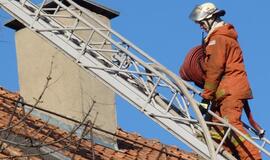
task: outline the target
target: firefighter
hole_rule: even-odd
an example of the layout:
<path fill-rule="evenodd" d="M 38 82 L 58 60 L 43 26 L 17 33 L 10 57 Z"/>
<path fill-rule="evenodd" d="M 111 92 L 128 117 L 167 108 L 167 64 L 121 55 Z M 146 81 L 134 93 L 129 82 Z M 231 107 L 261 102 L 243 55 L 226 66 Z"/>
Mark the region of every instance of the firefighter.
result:
<path fill-rule="evenodd" d="M 242 110 L 248 99 L 252 99 L 253 98 L 251 89 L 248 81 L 247 74 L 245 70 L 242 52 L 237 39 L 238 35 L 233 25 L 225 22 L 220 18 L 225 15 L 225 10 L 220 10 L 212 3 L 205 3 L 196 6 L 192 11 L 189 18 L 197 24 L 207 33 L 206 37 L 203 37 L 203 44 L 206 56 L 204 60 L 205 64 L 204 68 L 205 74 L 205 82 L 203 87 L 203 91 L 201 95 L 203 99 L 202 103 L 212 104 L 210 109 L 215 113 L 229 122 L 229 123 L 248 136 L 248 132 L 244 128 L 241 119 Z M 236 133 L 231 133 L 227 139 L 225 144 L 225 148 L 241 160 L 260 160 L 261 156 L 258 149 L 252 144 Z M 220 142 L 225 132 L 225 128 L 219 127 L 215 127 L 210 130 L 213 139 Z M 213 123 L 219 121 L 213 118 L 212 118 Z"/>

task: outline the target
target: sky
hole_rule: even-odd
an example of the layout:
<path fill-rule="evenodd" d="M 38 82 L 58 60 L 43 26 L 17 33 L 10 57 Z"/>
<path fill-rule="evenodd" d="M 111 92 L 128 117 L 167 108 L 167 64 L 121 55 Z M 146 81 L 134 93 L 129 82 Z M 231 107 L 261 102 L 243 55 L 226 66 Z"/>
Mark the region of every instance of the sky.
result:
<path fill-rule="evenodd" d="M 113 19 L 111 23 L 113 29 L 122 35 L 126 38 L 176 74 L 178 74 L 178 70 L 187 52 L 193 47 L 201 43 L 201 29 L 187 17 L 195 5 L 200 4 L 207 1 L 197 0 L 132 0 L 95 0 L 100 4 L 120 12 L 120 16 Z M 269 72 L 270 56 L 269 50 L 270 42 L 270 30 L 269 11 L 270 1 L 266 0 L 257 1 L 251 0 L 245 2 L 228 0 L 227 1 L 215 0 L 211 1 L 216 4 L 218 8 L 226 10 L 226 14 L 223 19 L 227 22 L 234 25 L 239 35 L 239 42 L 243 51 L 246 69 L 253 93 L 254 99 L 250 100 L 251 109 L 256 120 L 262 127 L 266 129 L 266 136 L 270 129 L 269 121 L 270 105 L 268 104 L 270 87 L 270 70 Z M 184 145 L 129 104 L 119 97 L 117 97 L 117 114 L 119 127 L 130 132 L 135 132 L 147 138 L 158 139 L 163 143 L 167 144 L 180 146 L 180 148 L 188 149 Z M 10 16 L 0 10 L 0 46 L 1 50 L 0 55 L 1 59 L 0 68 L 0 85 L 10 90 L 15 91 L 19 90 L 16 59 L 16 53 L 14 41 L 14 31 L 3 26 L 3 24 L 9 20 Z"/>

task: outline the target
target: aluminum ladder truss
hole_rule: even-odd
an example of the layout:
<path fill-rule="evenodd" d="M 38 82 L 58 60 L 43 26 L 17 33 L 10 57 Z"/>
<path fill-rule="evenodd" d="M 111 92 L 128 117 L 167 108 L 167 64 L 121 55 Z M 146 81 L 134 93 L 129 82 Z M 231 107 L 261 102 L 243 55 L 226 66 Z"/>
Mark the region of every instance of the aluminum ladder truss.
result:
<path fill-rule="evenodd" d="M 220 119 L 220 123 L 213 123 L 205 121 L 199 110 L 197 100 L 200 92 L 181 79 L 143 51 L 127 40 L 122 36 L 98 20 L 83 8 L 71 0 L 65 0 L 65 4 L 60 0 L 52 0 L 57 6 L 53 8 L 46 8 L 46 0 L 42 1 L 41 5 L 35 5 L 31 0 L 0 0 L 0 4 L 3 9 L 31 30 L 51 42 L 57 47 L 62 50 L 65 55 L 90 74 L 96 77 L 142 112 L 196 152 L 205 159 L 219 160 L 236 159 L 221 147 L 225 140 L 232 131 L 241 135 L 256 146 L 264 154 L 270 157 L 270 152 L 266 149 L 270 143 L 268 139 L 258 137 L 254 131 L 251 138 L 246 136 L 228 123 L 224 119 L 220 118 L 210 111 L 209 114 Z M 211 139 L 208 128 L 214 125 L 220 125 L 226 127 L 227 131 L 222 141 L 218 144 Z M 77 35 L 78 31 L 90 31 L 86 40 Z M 60 22 L 66 17 L 74 23 L 68 26 Z M 101 42 L 93 41 L 91 37 L 98 36 L 102 37 Z M 68 14 L 56 14 L 63 10 Z M 111 48 L 105 47 L 110 44 Z"/>

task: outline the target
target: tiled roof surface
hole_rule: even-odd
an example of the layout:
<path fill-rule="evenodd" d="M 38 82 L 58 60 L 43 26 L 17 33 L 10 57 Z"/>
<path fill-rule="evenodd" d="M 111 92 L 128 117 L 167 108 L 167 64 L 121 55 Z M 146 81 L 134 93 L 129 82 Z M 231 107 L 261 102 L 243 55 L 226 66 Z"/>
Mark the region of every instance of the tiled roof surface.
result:
<path fill-rule="evenodd" d="M 55 154 L 54 158 L 60 155 L 67 158 L 78 160 L 87 160 L 91 159 L 102 160 L 197 160 L 198 156 L 195 154 L 183 151 L 176 147 L 165 145 L 156 140 L 149 140 L 135 133 L 128 133 L 119 128 L 115 135 L 117 138 L 119 150 L 115 150 L 101 145 L 92 143 L 89 140 L 81 139 L 77 136 L 47 123 L 40 119 L 24 112 L 23 106 L 19 106 L 12 100 L 17 100 L 19 96 L 18 94 L 10 92 L 0 87 L 0 134 L 1 138 L 0 145 L 0 159 L 28 159 L 32 160 L 51 159 L 50 155 Z"/>

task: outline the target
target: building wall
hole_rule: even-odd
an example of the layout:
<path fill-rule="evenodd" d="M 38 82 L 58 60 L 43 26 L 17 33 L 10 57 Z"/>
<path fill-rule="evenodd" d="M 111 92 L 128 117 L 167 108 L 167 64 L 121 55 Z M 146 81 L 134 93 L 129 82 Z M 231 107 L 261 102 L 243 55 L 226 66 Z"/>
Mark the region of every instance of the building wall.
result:
<path fill-rule="evenodd" d="M 52 43 L 26 28 L 24 28 L 16 32 L 16 40 L 17 58 L 19 75 L 20 91 L 21 94 L 25 99 L 27 103 L 34 104 L 44 88 L 48 76 L 51 70 L 51 79 L 42 98 L 42 102 L 37 105 L 41 107 L 77 120 L 82 120 L 90 109 L 94 101 L 96 102 L 90 113 L 89 119 L 95 124 L 95 126 L 114 133 L 117 127 L 115 105 L 115 94 L 94 77 L 90 75 L 73 62 L 69 57 L 64 55 L 62 51 L 55 47 Z M 106 135 L 99 133 L 95 134 L 109 143 L 115 143 L 114 138 L 110 135 Z M 109 26 L 110 24 L 110 20 L 104 16 L 93 13 L 89 11 L 89 13 L 97 17 Z M 88 39 L 90 31 L 79 31 L 74 34 L 84 39 Z M 95 34 L 94 34 L 90 42 L 102 42 L 103 38 Z M 64 24 L 71 26 L 75 24 L 70 19 L 58 19 Z M 107 43 L 103 48 L 112 48 Z M 58 14 L 67 14 L 62 11 Z M 97 45 L 94 47 L 101 47 L 101 45 Z M 80 22 L 79 25 L 83 26 Z"/>

